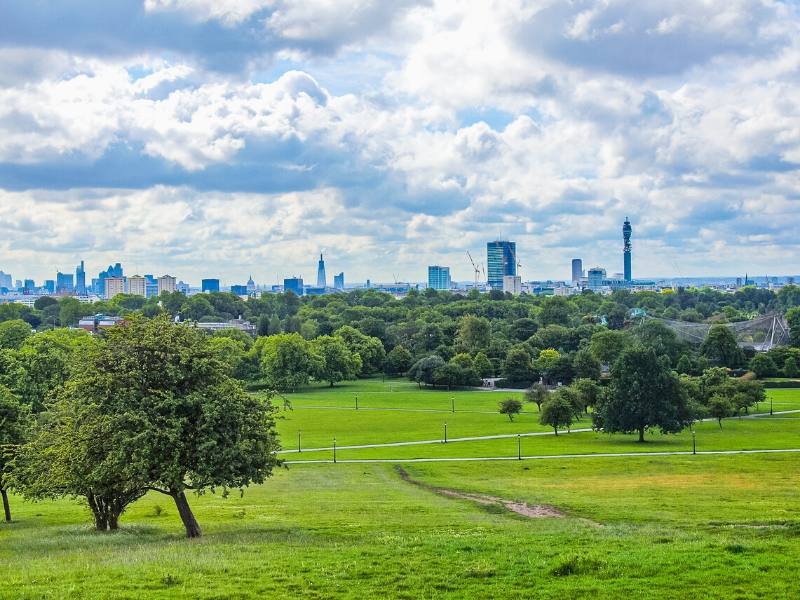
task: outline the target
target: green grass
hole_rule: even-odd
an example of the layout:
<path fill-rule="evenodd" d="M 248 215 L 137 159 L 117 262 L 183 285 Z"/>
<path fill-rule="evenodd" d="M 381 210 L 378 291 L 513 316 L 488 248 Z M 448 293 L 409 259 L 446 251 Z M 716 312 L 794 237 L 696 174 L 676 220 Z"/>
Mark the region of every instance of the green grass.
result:
<path fill-rule="evenodd" d="M 15 523 L 0 525 L 0 598 L 597 598 L 798 598 L 796 566 L 800 560 L 800 455 L 728 455 L 669 456 L 447 463 L 410 463 L 402 466 L 421 486 L 402 480 L 393 464 L 294 464 L 263 485 L 224 498 L 210 494 L 190 499 L 205 533 L 201 540 L 184 540 L 176 510 L 168 497 L 150 493 L 127 511 L 116 534 L 93 533 L 86 509 L 71 500 L 30 504 L 12 496 Z M 279 425 L 288 446 L 299 425 L 327 446 L 332 425 L 341 443 L 435 438 L 444 417 L 454 429 L 451 436 L 478 429 L 483 434 L 536 431 L 536 414 L 523 415 L 513 423 L 490 412 L 504 394 L 485 392 L 456 392 L 457 407 L 475 411 L 451 414 L 422 410 L 449 404 L 450 392 L 418 390 L 406 383 L 373 380 L 327 390 L 317 386 L 289 397 L 294 408 Z M 698 449 L 800 446 L 800 418 L 787 415 L 725 421 L 722 431 L 715 423 L 698 424 Z M 522 439 L 524 454 L 540 454 L 690 450 L 692 437 L 651 435 L 643 446 L 628 436 L 578 433 Z M 471 456 L 508 456 L 516 453 L 516 438 L 502 440 L 341 451 L 338 457 Z M 499 507 L 440 495 L 430 489 L 438 487 L 557 507 L 565 518 L 527 519 Z M 800 390 L 769 390 L 775 410 L 800 409 Z M 367 406 L 407 410 L 343 410 L 354 391 Z"/>

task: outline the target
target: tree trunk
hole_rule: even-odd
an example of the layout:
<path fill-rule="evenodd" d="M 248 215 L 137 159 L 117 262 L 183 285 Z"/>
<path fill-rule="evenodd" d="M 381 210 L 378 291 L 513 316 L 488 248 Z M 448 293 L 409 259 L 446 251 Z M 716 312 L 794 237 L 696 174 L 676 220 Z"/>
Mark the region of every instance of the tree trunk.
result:
<path fill-rule="evenodd" d="M 554 427 L 554 431 L 556 436 L 558 436 L 558 428 L 556 427 Z"/>
<path fill-rule="evenodd" d="M 186 530 L 187 537 L 192 538 L 196 538 L 201 536 L 201 530 L 199 525 L 193 514 L 183 490 L 175 492 L 174 490 L 171 494 L 176 504 L 180 516 Z"/>
<path fill-rule="evenodd" d="M 643 427 L 639 429 L 639 437 L 638 441 L 643 443 L 644 441 L 645 443 L 644 433 L 645 435 L 645 428 Z"/>
<path fill-rule="evenodd" d="M 12 518 L 11 517 L 10 507 L 8 499 L 8 495 L 5 488 L 0 488 L 0 494 L 2 498 L 4 513 L 6 522 L 11 522 Z"/>

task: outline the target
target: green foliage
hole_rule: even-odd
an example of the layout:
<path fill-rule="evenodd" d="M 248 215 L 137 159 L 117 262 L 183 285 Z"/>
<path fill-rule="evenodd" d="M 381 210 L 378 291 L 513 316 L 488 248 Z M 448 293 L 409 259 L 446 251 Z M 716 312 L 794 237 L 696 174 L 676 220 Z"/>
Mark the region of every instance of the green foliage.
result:
<path fill-rule="evenodd" d="M 493 366 L 487 355 L 483 352 L 478 352 L 474 357 L 472 366 L 477 375 L 482 378 L 487 378 L 492 376 L 494 372 Z"/>
<path fill-rule="evenodd" d="M 796 306 L 786 311 L 786 318 L 790 331 L 790 344 L 795 348 L 800 348 L 800 306 Z"/>
<path fill-rule="evenodd" d="M 714 394 L 709 400 L 707 406 L 708 414 L 712 417 L 717 419 L 720 429 L 722 428 L 722 419 L 728 417 L 733 416 L 735 408 L 733 402 L 725 396 L 718 394 Z"/>
<path fill-rule="evenodd" d="M 360 356 L 349 349 L 342 338 L 331 336 L 321 336 L 311 341 L 311 351 L 320 358 L 316 371 L 314 375 L 318 380 L 327 381 L 332 388 L 336 382 L 356 378 L 362 368 Z"/>
<path fill-rule="evenodd" d="M 778 373 L 778 369 L 771 357 L 763 353 L 757 353 L 751 360 L 749 366 L 750 370 L 752 370 L 759 379 L 767 377 L 775 377 Z"/>
<path fill-rule="evenodd" d="M 18 350 L 22 344 L 32 333 L 32 328 L 28 323 L 20 319 L 16 319 L 0 322 L 0 349 L 5 349 Z"/>
<path fill-rule="evenodd" d="M 411 381 L 416 381 L 418 384 L 435 385 L 435 374 L 438 369 L 446 363 L 439 355 L 432 355 L 419 360 L 409 369 L 408 376 Z"/>
<path fill-rule="evenodd" d="M 385 372 L 390 375 L 403 375 L 407 373 L 411 366 L 413 361 L 413 357 L 409 351 L 402 345 L 398 345 L 387 354 L 384 365 Z"/>
<path fill-rule="evenodd" d="M 515 398 L 508 398 L 501 401 L 498 408 L 499 413 L 508 416 L 509 420 L 512 422 L 515 416 L 522 412 L 522 402 Z"/>
<path fill-rule="evenodd" d="M 800 368 L 798 367 L 798 363 L 795 357 L 789 355 L 785 360 L 783 364 L 783 373 L 785 377 L 794 378 L 800 376 Z"/>
<path fill-rule="evenodd" d="M 589 346 L 589 350 L 595 358 L 602 363 L 613 364 L 622 352 L 630 343 L 629 336 L 624 332 L 609 330 L 600 330 L 592 335 Z"/>
<path fill-rule="evenodd" d="M 573 423 L 575 416 L 575 408 L 563 388 L 551 393 L 541 406 L 540 417 L 540 424 L 552 427 L 557 436 L 560 428 L 569 428 Z"/>
<path fill-rule="evenodd" d="M 601 375 L 601 365 L 599 360 L 587 349 L 582 349 L 576 353 L 572 363 L 575 377 L 582 379 L 599 380 Z"/>
<path fill-rule="evenodd" d="M 483 317 L 477 317 L 473 315 L 466 315 L 460 320 L 456 340 L 456 347 L 471 354 L 487 350 L 489 346 L 491 337 L 491 326 L 489 320 Z"/>
<path fill-rule="evenodd" d="M 530 354 L 523 345 L 518 345 L 511 348 L 508 353 L 504 362 L 503 369 L 503 377 L 514 384 L 528 384 L 536 378 L 536 373 L 534 369 Z"/>
<path fill-rule="evenodd" d="M 647 429 L 656 427 L 665 433 L 678 433 L 695 419 L 687 395 L 676 375 L 656 355 L 655 350 L 638 347 L 634 347 L 623 352 L 613 366 L 610 390 L 599 403 L 594 416 L 595 426 L 609 433 L 622 432 L 626 433 L 639 432 L 639 442 L 644 442 L 644 434 Z"/>
<path fill-rule="evenodd" d="M 536 404 L 538 409 L 541 411 L 542 404 L 547 398 L 549 393 L 547 387 L 540 383 L 535 383 L 525 390 L 525 400 Z"/>
<path fill-rule="evenodd" d="M 723 325 L 713 325 L 701 347 L 701 351 L 709 360 L 713 364 L 730 368 L 735 368 L 740 366 L 744 361 L 744 356 L 736 341 L 734 334 L 729 328 Z"/>
<path fill-rule="evenodd" d="M 591 407 L 595 407 L 599 402 L 601 390 L 599 385 L 592 379 L 581 378 L 576 380 L 571 386 L 577 394 L 579 398 L 579 403 L 585 410 Z"/>
<path fill-rule="evenodd" d="M 366 335 L 351 326 L 344 326 L 335 331 L 335 335 L 342 339 L 352 353 L 358 354 L 362 364 L 360 374 L 367 375 L 380 372 L 382 370 L 386 355 L 384 347 L 380 339 Z"/>
<path fill-rule="evenodd" d="M 261 374 L 265 382 L 273 389 L 279 391 L 292 391 L 307 383 L 314 374 L 319 372 L 321 361 L 319 357 L 313 353 L 309 342 L 297 333 L 286 333 L 258 339 L 254 347 L 257 354 L 260 358 Z"/>

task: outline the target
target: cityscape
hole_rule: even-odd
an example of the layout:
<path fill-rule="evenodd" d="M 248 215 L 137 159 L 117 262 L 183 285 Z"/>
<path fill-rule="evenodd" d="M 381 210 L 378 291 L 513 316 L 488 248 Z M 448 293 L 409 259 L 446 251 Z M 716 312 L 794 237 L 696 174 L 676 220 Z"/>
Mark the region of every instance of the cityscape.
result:
<path fill-rule="evenodd" d="M 80 262 L 73 273 L 56 272 L 55 278 L 36 283 L 33 279 L 14 279 L 11 274 L 0 271 L 0 302 L 17 302 L 32 305 L 39 296 L 73 296 L 84 302 L 113 298 L 121 294 L 152 298 L 165 293 L 180 292 L 187 295 L 225 291 L 244 298 L 269 293 L 291 292 L 298 296 L 315 296 L 355 289 L 374 289 L 401 296 L 413 289 L 427 289 L 465 293 L 473 288 L 483 292 L 497 290 L 514 295 L 521 294 L 569 296 L 587 290 L 607 295 L 617 290 L 655 291 L 683 286 L 703 286 L 732 291 L 748 285 L 774 289 L 795 283 L 795 276 L 776 276 L 694 279 L 685 281 L 634 279 L 632 267 L 632 225 L 627 216 L 622 226 L 622 272 L 612 272 L 598 265 L 585 270 L 582 258 L 573 258 L 570 264 L 570 278 L 559 281 L 523 280 L 516 242 L 504 240 L 489 241 L 486 245 L 485 262 L 475 262 L 471 253 L 466 250 L 466 258 L 474 272 L 474 280 L 457 282 L 451 278 L 451 266 L 433 265 L 427 266 L 427 278 L 424 282 L 364 283 L 346 285 L 344 272 L 337 273 L 329 282 L 323 253 L 319 255 L 314 283 L 309 283 L 301 276 L 285 277 L 281 283 L 256 284 L 251 275 L 246 283 L 222 285 L 223 278 L 204 278 L 195 286 L 171 275 L 135 274 L 126 276 L 122 264 L 117 262 L 88 280 L 84 261 Z"/>

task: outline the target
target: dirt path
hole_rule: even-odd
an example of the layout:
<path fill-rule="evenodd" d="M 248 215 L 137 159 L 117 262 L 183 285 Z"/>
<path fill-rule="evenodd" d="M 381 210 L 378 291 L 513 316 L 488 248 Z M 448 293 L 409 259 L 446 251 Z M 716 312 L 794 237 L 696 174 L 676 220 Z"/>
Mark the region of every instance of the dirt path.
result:
<path fill-rule="evenodd" d="M 399 475 L 404 481 L 432 492 L 448 497 L 472 501 L 485 506 L 492 505 L 502 506 L 509 511 L 530 518 L 558 518 L 566 516 L 560 510 L 548 505 L 530 505 L 524 502 L 514 501 L 488 495 L 462 492 L 450 489 L 435 487 L 411 478 L 407 471 L 399 466 L 394 467 Z"/>

